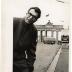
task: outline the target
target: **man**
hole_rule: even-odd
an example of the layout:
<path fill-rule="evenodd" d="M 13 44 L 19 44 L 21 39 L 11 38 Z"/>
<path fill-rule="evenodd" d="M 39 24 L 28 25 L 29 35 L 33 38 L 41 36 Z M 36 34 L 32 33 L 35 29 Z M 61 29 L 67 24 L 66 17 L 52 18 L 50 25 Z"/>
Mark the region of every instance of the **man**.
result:
<path fill-rule="evenodd" d="M 37 30 L 34 25 L 33 23 L 37 21 L 38 18 L 40 18 L 41 12 L 39 8 L 37 7 L 33 7 L 29 9 L 27 14 L 26 14 L 25 18 L 14 18 L 13 21 L 13 72 L 33 72 L 34 68 L 34 66 L 33 65 L 36 58 L 35 51 L 36 51 L 37 37 Z"/>

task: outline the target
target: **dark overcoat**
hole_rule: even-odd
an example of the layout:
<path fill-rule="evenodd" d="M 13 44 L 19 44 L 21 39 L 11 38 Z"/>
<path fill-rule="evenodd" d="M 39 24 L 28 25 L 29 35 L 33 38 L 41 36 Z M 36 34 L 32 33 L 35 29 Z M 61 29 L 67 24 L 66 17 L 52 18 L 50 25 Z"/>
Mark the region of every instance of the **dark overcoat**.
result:
<path fill-rule="evenodd" d="M 33 65 L 36 58 L 35 51 L 36 51 L 37 37 L 37 30 L 33 24 L 26 24 L 26 23 L 23 18 L 14 18 L 13 21 L 13 72 L 33 72 L 31 71 L 30 70 L 33 70 Z M 29 69 L 29 71 L 23 71 L 27 69 L 28 69 Z"/>

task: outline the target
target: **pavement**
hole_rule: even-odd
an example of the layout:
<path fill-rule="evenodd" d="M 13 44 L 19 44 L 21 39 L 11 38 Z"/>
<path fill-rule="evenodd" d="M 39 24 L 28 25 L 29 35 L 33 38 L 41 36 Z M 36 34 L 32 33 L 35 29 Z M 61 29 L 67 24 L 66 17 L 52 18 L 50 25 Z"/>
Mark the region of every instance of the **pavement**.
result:
<path fill-rule="evenodd" d="M 69 72 L 69 50 L 68 46 L 63 45 L 61 54 L 60 55 L 59 60 L 58 61 L 54 72 Z"/>
<path fill-rule="evenodd" d="M 52 45 L 48 44 L 38 43 L 37 45 L 36 56 L 36 60 L 34 64 L 34 72 L 47 72 L 51 65 L 54 59 L 58 52 L 61 52 L 59 51 L 61 47 L 61 45 L 55 44 Z M 58 57 L 57 56 L 57 58 L 58 58 Z M 54 71 L 54 70 L 53 69 L 53 71 Z"/>
<path fill-rule="evenodd" d="M 58 61 L 60 54 L 62 50 L 62 48 L 60 48 L 53 60 L 48 69 L 47 72 L 54 72 Z"/>

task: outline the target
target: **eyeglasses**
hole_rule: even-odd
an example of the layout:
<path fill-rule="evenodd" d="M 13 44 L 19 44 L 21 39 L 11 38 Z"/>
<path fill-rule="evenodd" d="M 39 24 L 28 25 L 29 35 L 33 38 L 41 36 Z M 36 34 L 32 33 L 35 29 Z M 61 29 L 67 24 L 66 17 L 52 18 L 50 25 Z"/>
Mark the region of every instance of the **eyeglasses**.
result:
<path fill-rule="evenodd" d="M 31 15 L 33 19 L 36 20 L 38 18 L 30 13 L 25 13 L 30 17 Z"/>

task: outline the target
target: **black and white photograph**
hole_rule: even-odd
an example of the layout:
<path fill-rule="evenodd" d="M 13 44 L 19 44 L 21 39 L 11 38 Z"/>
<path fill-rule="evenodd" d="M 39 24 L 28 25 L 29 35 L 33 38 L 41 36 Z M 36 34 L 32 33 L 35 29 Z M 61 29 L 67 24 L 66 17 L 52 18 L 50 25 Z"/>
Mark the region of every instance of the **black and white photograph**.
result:
<path fill-rule="evenodd" d="M 69 33 L 70 27 L 70 13 L 71 15 L 70 8 L 70 0 L 3 0 L 2 3 L 3 3 L 2 14 L 2 47 L 5 49 L 2 49 L 3 54 L 2 63 L 3 63 L 2 65 L 4 68 L 5 69 L 1 71 L 3 72 L 69 72 L 69 56 L 70 50 L 69 46 L 70 38 L 70 31 Z"/>

